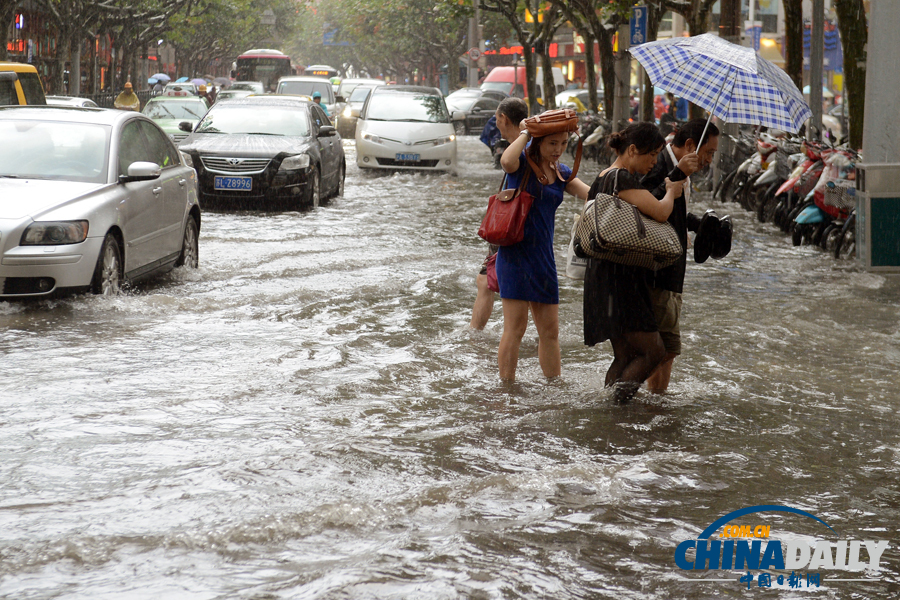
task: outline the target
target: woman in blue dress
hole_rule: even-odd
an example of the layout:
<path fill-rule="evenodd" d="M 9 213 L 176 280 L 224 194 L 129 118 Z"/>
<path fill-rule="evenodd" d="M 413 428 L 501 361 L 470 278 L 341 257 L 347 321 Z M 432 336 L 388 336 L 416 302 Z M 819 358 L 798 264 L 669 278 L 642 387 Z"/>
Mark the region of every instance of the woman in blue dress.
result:
<path fill-rule="evenodd" d="M 562 201 L 564 191 L 585 200 L 589 189 L 587 185 L 576 178 L 568 181 L 572 169 L 558 162 L 565 150 L 569 136 L 565 131 L 531 139 L 523 121 L 520 125 L 521 133 L 504 152 L 501 158 L 501 166 L 507 175 L 506 189 L 516 188 L 528 173 L 525 188 L 535 198 L 525 223 L 523 240 L 517 244 L 500 247 L 496 261 L 496 268 L 502 302 L 504 327 L 498 354 L 499 373 L 502 380 L 515 381 L 520 344 L 528 325 L 528 314 L 530 308 L 539 337 L 538 357 L 543 374 L 549 378 L 560 376 L 561 367 L 559 340 L 559 300 L 557 270 L 553 248 L 555 213 Z M 545 185 L 538 181 L 539 173 L 533 172 L 526 157 L 526 152 L 550 183 Z"/>

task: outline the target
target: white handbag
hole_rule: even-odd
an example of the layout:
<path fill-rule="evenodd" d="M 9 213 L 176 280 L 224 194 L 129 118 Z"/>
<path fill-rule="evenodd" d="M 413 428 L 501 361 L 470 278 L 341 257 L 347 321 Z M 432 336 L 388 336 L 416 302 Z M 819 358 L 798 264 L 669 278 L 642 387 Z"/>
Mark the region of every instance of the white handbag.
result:
<path fill-rule="evenodd" d="M 571 234 L 569 244 L 567 249 L 566 264 L 566 276 L 572 279 L 584 280 L 587 266 L 590 259 L 578 257 L 575 253 L 574 246 L 576 231 L 582 215 L 576 215 Z"/>

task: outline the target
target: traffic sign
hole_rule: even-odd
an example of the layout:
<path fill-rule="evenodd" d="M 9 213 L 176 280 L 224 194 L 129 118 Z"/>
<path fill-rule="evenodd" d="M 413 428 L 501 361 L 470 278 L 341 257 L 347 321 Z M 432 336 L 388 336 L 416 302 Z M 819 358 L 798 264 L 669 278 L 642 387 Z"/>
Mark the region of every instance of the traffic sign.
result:
<path fill-rule="evenodd" d="M 646 6 L 636 6 L 632 8 L 632 15 L 630 21 L 630 45 L 639 45 L 647 42 L 647 23 L 648 11 Z"/>
<path fill-rule="evenodd" d="M 476 61 L 480 58 L 481 54 L 480 50 L 478 48 L 472 47 L 474 48 L 469 49 L 468 53 L 470 58 L 472 61 Z"/>

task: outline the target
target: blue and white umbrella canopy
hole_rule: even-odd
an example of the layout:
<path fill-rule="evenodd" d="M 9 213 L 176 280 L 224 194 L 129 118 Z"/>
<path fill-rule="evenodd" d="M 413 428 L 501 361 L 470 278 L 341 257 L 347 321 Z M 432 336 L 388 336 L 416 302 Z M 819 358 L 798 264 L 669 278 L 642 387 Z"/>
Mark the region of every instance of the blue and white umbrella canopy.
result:
<path fill-rule="evenodd" d="M 707 110 L 725 122 L 758 125 L 796 133 L 812 113 L 801 93 L 783 70 L 759 56 L 750 48 L 730 43 L 713 34 L 705 34 L 692 37 L 681 37 L 647 43 L 630 48 L 631 53 L 645 69 L 652 83 Z"/>

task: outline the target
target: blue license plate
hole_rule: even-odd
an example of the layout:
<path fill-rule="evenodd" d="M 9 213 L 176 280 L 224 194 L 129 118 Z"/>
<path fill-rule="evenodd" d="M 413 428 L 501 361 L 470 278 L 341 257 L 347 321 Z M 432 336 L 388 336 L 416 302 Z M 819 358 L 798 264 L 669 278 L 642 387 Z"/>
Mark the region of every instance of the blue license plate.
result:
<path fill-rule="evenodd" d="M 244 191 L 252 191 L 252 178 L 245 176 L 214 176 L 214 189 L 217 190 Z"/>
<path fill-rule="evenodd" d="M 395 155 L 396 161 L 405 161 L 418 162 L 420 154 L 398 153 Z"/>

